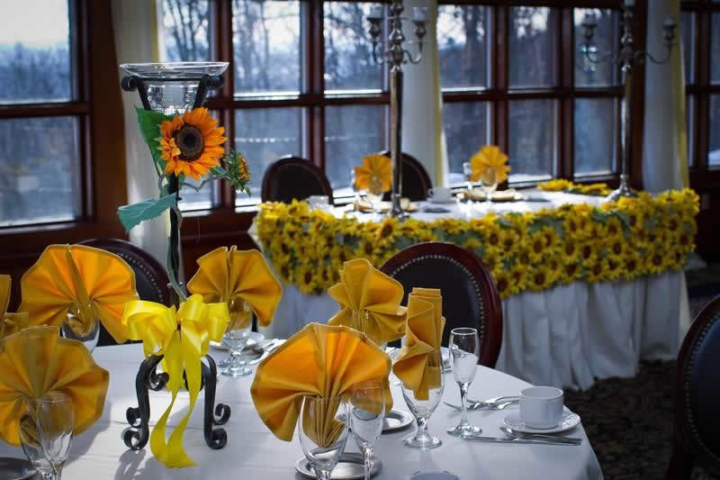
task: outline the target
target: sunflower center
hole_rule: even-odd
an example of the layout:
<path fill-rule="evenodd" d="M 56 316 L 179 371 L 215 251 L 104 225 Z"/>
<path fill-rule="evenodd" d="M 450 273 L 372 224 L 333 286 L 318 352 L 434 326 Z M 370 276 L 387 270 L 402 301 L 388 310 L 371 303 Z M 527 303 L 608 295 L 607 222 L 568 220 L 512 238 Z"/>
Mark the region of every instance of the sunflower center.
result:
<path fill-rule="evenodd" d="M 200 130 L 194 126 L 186 124 L 175 134 L 175 141 L 181 153 L 179 158 L 185 161 L 194 161 L 200 157 L 204 149 L 204 139 Z"/>

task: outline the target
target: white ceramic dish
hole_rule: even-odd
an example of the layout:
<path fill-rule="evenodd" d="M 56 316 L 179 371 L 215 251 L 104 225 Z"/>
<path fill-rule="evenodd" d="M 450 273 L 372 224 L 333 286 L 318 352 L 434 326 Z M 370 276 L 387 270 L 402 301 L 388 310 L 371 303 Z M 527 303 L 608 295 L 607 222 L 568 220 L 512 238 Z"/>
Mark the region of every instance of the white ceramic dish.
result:
<path fill-rule="evenodd" d="M 560 433 L 571 429 L 580 424 L 580 416 L 572 412 L 566 407 L 564 407 L 563 414 L 559 424 L 554 427 L 546 429 L 538 429 L 527 426 L 522 420 L 519 412 L 512 413 L 506 416 L 503 423 L 514 430 L 525 433 Z"/>

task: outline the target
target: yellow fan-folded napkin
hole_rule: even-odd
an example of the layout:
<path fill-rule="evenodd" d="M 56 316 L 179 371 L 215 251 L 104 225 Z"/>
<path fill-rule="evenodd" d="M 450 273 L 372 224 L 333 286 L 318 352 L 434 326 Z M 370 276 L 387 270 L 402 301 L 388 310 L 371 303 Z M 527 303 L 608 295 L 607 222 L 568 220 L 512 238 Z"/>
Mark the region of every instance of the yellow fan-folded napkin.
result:
<path fill-rule="evenodd" d="M 442 298 L 439 290 L 433 289 L 414 288 L 408 299 L 408 308 L 405 344 L 398 355 L 393 368 L 395 375 L 409 388 L 413 390 L 417 399 L 422 400 L 428 399 L 429 389 L 439 387 L 442 365 L 431 365 L 428 360 L 430 354 L 440 349 L 446 319 L 442 315 Z"/>
<path fill-rule="evenodd" d="M 24 312 L 18 313 L 8 313 L 7 310 L 9 305 L 11 292 L 11 277 L 8 275 L 0 275 L 0 339 L 15 333 L 28 326 L 29 320 L 28 314 Z"/>
<path fill-rule="evenodd" d="M 20 446 L 18 429 L 20 421 L 27 411 L 25 399 L 30 398 L 38 399 L 52 391 L 61 391 L 72 400 L 75 425 L 74 435 L 81 434 L 96 422 L 102 416 L 109 380 L 109 373 L 96 364 L 87 348 L 81 342 L 59 337 L 58 327 L 30 327 L 0 340 L 0 416 L 3 420 L 0 424 L 0 437 L 10 445 Z"/>
<path fill-rule="evenodd" d="M 489 171 L 493 172 L 495 177 L 495 183 L 499 184 L 505 181 L 511 169 L 507 164 L 508 156 L 501 151 L 498 146 L 486 145 L 473 155 L 470 160 L 471 166 L 471 178 L 473 182 L 480 180 Z"/>
<path fill-rule="evenodd" d="M 255 407 L 262 421 L 280 440 L 291 441 L 304 397 L 309 396 L 319 396 L 327 399 L 346 395 L 354 385 L 364 381 L 377 380 L 384 384 L 388 410 L 393 406 L 388 379 L 391 363 L 387 354 L 360 332 L 343 326 L 334 326 L 312 323 L 303 328 L 264 360 L 258 367 L 251 389 L 251 393 Z M 337 409 L 336 405 L 308 432 L 320 446 L 332 444 L 340 430 L 334 415 Z"/>
<path fill-rule="evenodd" d="M 384 155 L 372 154 L 364 158 L 361 166 L 354 167 L 355 175 L 355 184 L 358 189 L 362 190 L 366 190 L 376 194 L 390 190 L 392 183 L 392 163 L 390 158 Z"/>
<path fill-rule="evenodd" d="M 150 437 L 151 450 L 157 459 L 168 467 L 181 467 L 197 465 L 184 450 L 182 436 L 187 425 L 201 388 L 202 372 L 201 358 L 208 353 L 210 340 L 220 341 L 230 320 L 227 305 L 223 303 L 205 304 L 201 295 L 191 295 L 178 309 L 153 302 L 136 300 L 128 302 L 121 321 L 127 326 L 129 338 L 142 341 L 146 355 L 163 355 L 163 369 L 169 376 L 167 387 L 172 393 L 171 403 L 155 425 Z M 190 402 L 188 410 L 167 441 L 165 435 L 166 425 L 179 391 L 183 383 L 183 372 L 186 376 Z"/>
<path fill-rule="evenodd" d="M 124 325 L 120 322 L 126 302 L 138 298 L 135 286 L 135 275 L 130 266 L 117 255 L 95 248 L 78 245 L 52 245 L 47 247 L 38 260 L 25 274 L 21 280 L 22 300 L 20 311 L 29 313 L 31 325 L 47 325 L 60 326 L 67 320 L 69 310 L 74 315 L 69 325 L 76 334 L 84 336 L 93 330 L 98 319 L 118 343 L 124 343 L 128 338 Z"/>
<path fill-rule="evenodd" d="M 188 290 L 193 294 L 201 294 L 206 302 L 226 302 L 230 310 L 231 322 L 228 328 L 232 330 L 249 327 L 251 317 L 243 312 L 243 303 L 249 304 L 257 317 L 260 325 L 265 327 L 271 324 L 282 293 L 281 284 L 273 274 L 262 254 L 258 250 L 237 251 L 235 246 L 218 248 L 198 259 L 199 270 L 188 283 Z"/>
<path fill-rule="evenodd" d="M 406 309 L 400 305 L 404 294 L 403 288 L 401 284 L 372 266 L 368 260 L 360 258 L 345 262 L 340 272 L 340 282 L 330 288 L 327 293 L 341 305 L 341 311 L 329 320 L 328 324 L 337 325 L 345 325 L 363 332 L 378 345 L 396 340 L 402 337 L 405 329 Z"/>

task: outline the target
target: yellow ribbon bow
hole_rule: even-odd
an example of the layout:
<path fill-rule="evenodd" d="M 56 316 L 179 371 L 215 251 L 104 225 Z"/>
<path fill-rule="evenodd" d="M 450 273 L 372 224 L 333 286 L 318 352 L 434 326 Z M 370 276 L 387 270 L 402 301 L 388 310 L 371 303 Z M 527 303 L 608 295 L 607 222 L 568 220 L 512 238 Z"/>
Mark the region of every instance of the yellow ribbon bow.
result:
<path fill-rule="evenodd" d="M 0 340 L 27 327 L 29 323 L 29 318 L 28 314 L 24 312 L 16 313 L 8 313 L 7 310 L 10 302 L 11 286 L 11 277 L 8 275 L 0 275 Z"/>
<path fill-rule="evenodd" d="M 121 322 L 127 326 L 129 338 L 133 340 L 142 340 L 146 356 L 151 355 L 164 355 L 163 369 L 170 376 L 167 385 L 172 394 L 172 401 L 153 429 L 150 440 L 151 449 L 156 458 L 168 467 L 175 468 L 197 465 L 184 450 L 182 436 L 186 427 L 200 391 L 202 374 L 202 357 L 209 351 L 209 340 L 220 341 L 230 320 L 228 309 L 226 303 L 217 303 L 205 304 L 201 295 L 191 295 L 178 309 L 153 302 L 136 300 L 127 303 Z M 178 392 L 183 384 L 183 370 L 186 374 L 190 403 L 188 411 L 167 440 L 165 435 L 166 425 L 176 399 Z"/>
<path fill-rule="evenodd" d="M 489 171 L 494 175 L 495 183 L 500 184 L 506 180 L 511 169 L 507 164 L 508 156 L 501 151 L 498 146 L 486 145 L 473 155 L 470 160 L 471 166 L 471 180 L 475 182 L 486 176 Z M 487 183 L 493 183 L 491 180 Z"/>

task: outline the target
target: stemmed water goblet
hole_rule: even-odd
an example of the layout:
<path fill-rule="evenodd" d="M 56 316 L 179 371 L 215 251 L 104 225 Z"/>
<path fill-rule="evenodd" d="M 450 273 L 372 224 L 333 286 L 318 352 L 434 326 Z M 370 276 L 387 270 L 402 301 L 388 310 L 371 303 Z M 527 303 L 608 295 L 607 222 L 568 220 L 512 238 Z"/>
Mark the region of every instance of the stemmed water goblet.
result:
<path fill-rule="evenodd" d="M 22 447 L 28 459 L 40 474 L 44 480 L 60 480 L 62 475 L 62 469 L 66 461 L 72 441 L 74 429 L 74 419 L 72 403 L 69 397 L 61 392 L 53 391 L 38 399 L 31 399 L 27 400 L 28 413 L 21 418 L 19 429 L 19 435 Z"/>
<path fill-rule="evenodd" d="M 453 374 L 460 388 L 461 398 L 462 414 L 460 424 L 448 430 L 447 433 L 454 436 L 463 436 L 481 433 L 482 429 L 469 423 L 467 415 L 466 397 L 469 388 L 474 378 L 477 368 L 477 364 L 479 356 L 479 340 L 476 328 L 463 328 L 451 329 L 449 344 L 450 356 L 453 368 Z"/>
<path fill-rule="evenodd" d="M 301 411 L 298 420 L 298 434 L 305 457 L 315 472 L 317 480 L 329 480 L 333 470 L 339 461 L 345 447 L 348 435 L 347 419 L 349 418 L 346 397 L 334 397 L 306 396 L 303 400 Z"/>
<path fill-rule="evenodd" d="M 249 305 L 241 299 L 234 298 L 228 302 L 228 307 L 230 314 L 230 321 L 223 336 L 223 344 L 228 348 L 230 355 L 228 360 L 219 364 L 220 371 L 224 375 L 232 377 L 236 377 L 245 376 L 251 374 L 252 370 L 244 359 L 243 349 L 246 345 L 249 338 L 252 325 L 252 311 Z"/>
<path fill-rule="evenodd" d="M 467 191 L 467 195 L 466 200 L 469 204 L 473 201 L 472 196 L 474 185 L 472 179 L 472 168 L 470 162 L 463 162 L 463 173 L 466 183 Z"/>
<path fill-rule="evenodd" d="M 442 372 L 442 358 L 440 348 L 428 354 L 427 366 L 426 368 L 434 370 L 439 384 L 429 385 L 427 398 L 417 398 L 416 392 L 402 384 L 402 390 L 403 396 L 408 407 L 415 418 L 417 427 L 415 434 L 403 440 L 403 444 L 410 448 L 426 450 L 436 448 L 442 445 L 442 440 L 429 434 L 427 425 L 431 416 L 440 402 L 444 389 L 444 380 Z"/>
<path fill-rule="evenodd" d="M 373 463 L 373 449 L 382 432 L 385 413 L 385 406 L 384 389 L 382 383 L 378 381 L 366 381 L 355 385 L 352 390 L 349 404 L 350 414 L 350 428 L 358 446 L 363 455 L 364 465 L 364 480 L 370 480 Z"/>
<path fill-rule="evenodd" d="M 491 204 L 491 200 L 492 194 L 496 191 L 498 183 L 497 180 L 497 173 L 495 169 L 491 167 L 485 167 L 480 178 L 482 188 L 485 194 L 485 204 L 489 207 Z"/>

